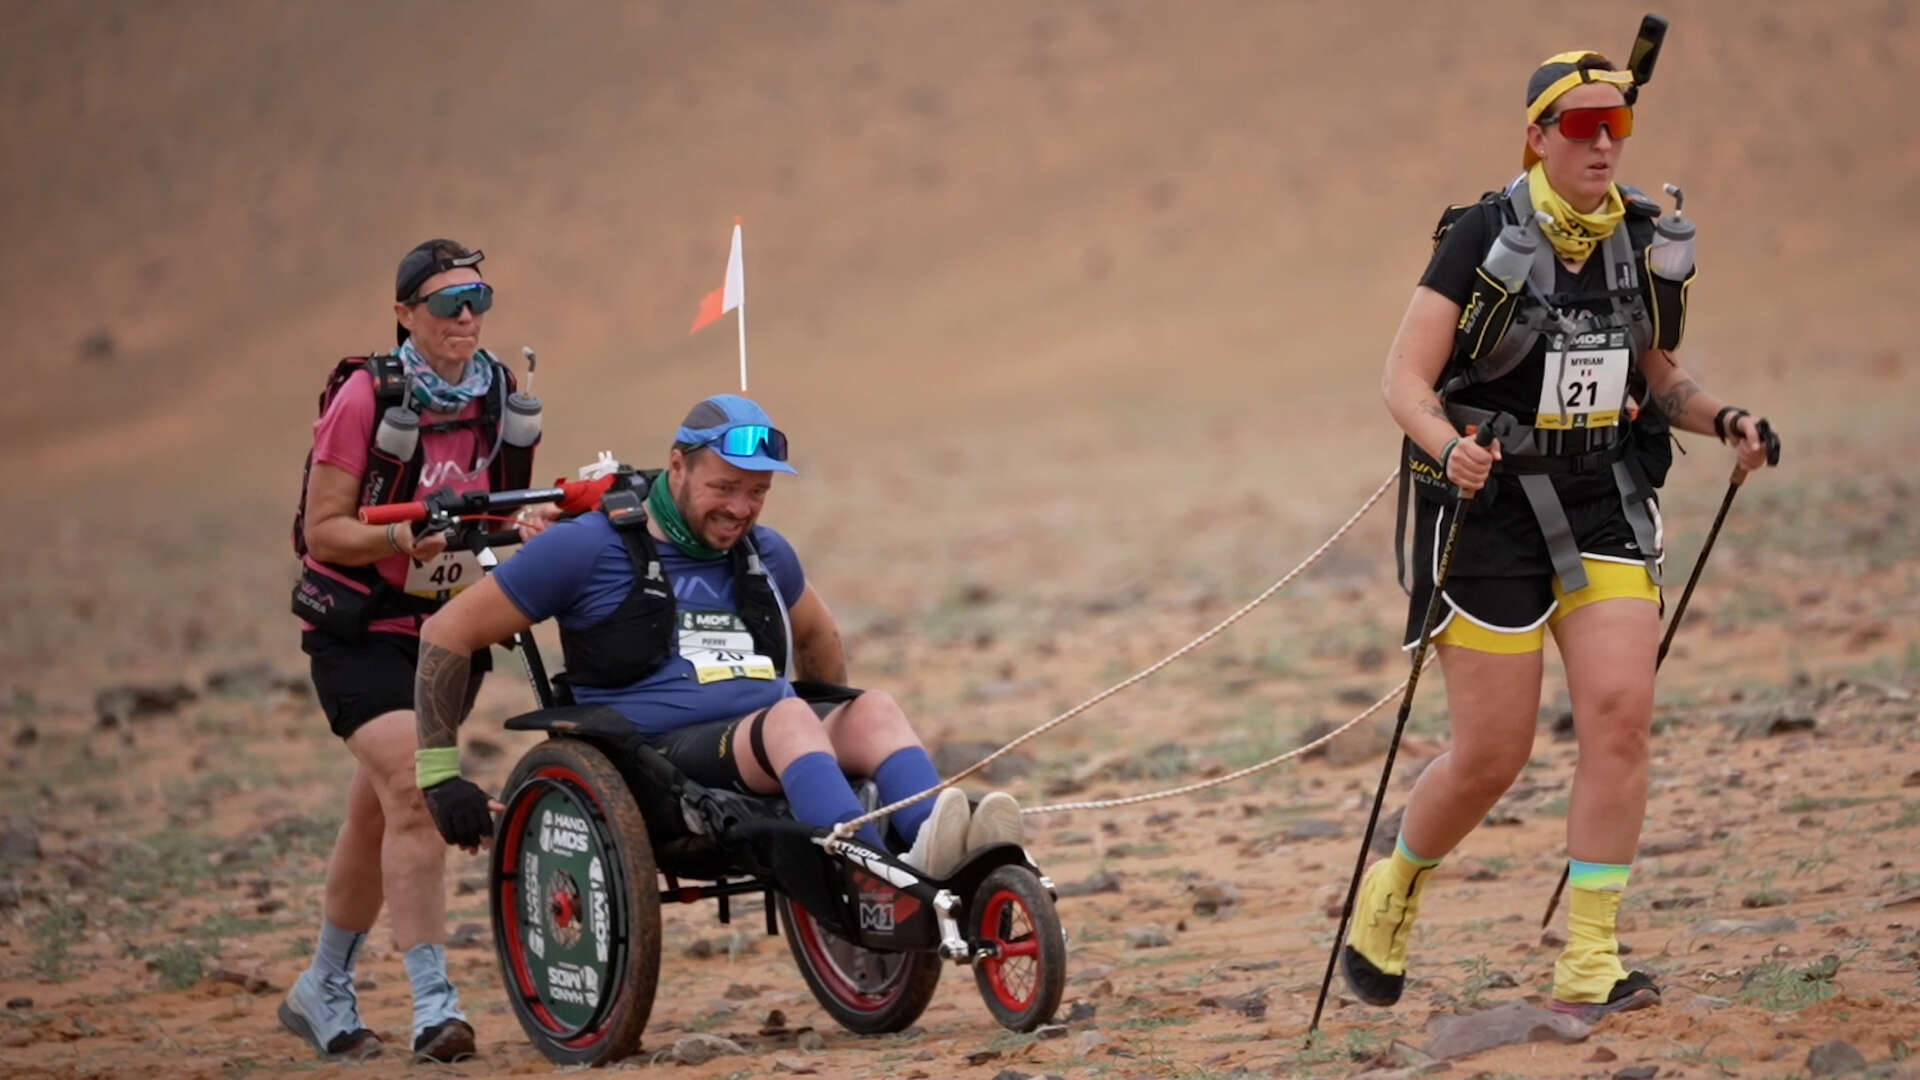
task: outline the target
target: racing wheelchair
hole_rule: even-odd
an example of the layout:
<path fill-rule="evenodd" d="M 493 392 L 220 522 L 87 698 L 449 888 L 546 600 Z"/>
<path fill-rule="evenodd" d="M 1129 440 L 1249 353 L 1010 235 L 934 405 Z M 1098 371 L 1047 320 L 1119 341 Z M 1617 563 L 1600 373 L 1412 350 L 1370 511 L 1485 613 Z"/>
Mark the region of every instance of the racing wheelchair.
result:
<path fill-rule="evenodd" d="M 975 851 L 945 879 L 928 878 L 888 854 L 794 821 L 783 799 L 708 788 L 691 780 L 639 738 L 633 725 L 609 707 L 574 703 L 563 674 L 549 677 L 531 632 L 507 644 L 520 654 L 540 708 L 507 720 L 508 730 L 545 732 L 548 738 L 521 757 L 503 789 L 490 863 L 489 902 L 496 951 L 511 1008 L 533 1044 L 553 1063 L 598 1065 L 635 1053 L 654 1005 L 662 951 L 661 904 L 715 902 L 720 923 L 731 923 L 730 897 L 761 894 L 768 935 L 783 934 L 807 988 L 835 1021 L 856 1034 L 891 1033 L 910 1027 L 930 1002 L 947 963 L 969 965 L 988 1012 L 1007 1029 L 1028 1033 L 1053 1017 L 1066 980 L 1067 940 L 1055 907 L 1055 888 L 1019 845 L 1001 844 Z M 509 507 L 552 500 L 577 511 L 592 497 L 579 484 L 451 498 L 388 509 L 447 527 Z M 473 547 L 514 542 L 512 533 L 475 533 Z M 877 790 L 868 781 L 855 786 L 869 810 L 877 804 Z"/>

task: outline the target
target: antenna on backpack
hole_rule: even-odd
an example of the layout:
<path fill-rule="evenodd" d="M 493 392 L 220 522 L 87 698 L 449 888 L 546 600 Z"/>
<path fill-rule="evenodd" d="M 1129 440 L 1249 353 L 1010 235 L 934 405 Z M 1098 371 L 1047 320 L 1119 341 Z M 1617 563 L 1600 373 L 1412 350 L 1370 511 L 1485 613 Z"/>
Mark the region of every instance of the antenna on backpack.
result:
<path fill-rule="evenodd" d="M 522 352 L 527 362 L 528 370 L 526 393 L 531 394 L 533 386 L 535 373 L 537 368 L 537 360 L 535 350 L 530 346 L 523 345 Z"/>

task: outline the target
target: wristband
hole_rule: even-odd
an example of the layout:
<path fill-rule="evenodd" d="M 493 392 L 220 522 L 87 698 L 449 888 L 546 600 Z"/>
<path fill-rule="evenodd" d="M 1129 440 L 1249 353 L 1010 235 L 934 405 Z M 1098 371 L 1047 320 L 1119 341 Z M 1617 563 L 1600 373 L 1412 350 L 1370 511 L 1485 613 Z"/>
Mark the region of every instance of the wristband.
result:
<path fill-rule="evenodd" d="M 416 766 L 416 786 L 424 790 L 461 775 L 459 748 L 455 746 L 417 749 L 415 754 Z"/>
<path fill-rule="evenodd" d="M 397 533 L 398 523 L 389 523 L 386 528 L 386 537 L 387 541 L 394 552 L 400 554 L 405 554 L 405 551 L 399 545 L 397 541 Z"/>
<path fill-rule="evenodd" d="M 1456 448 L 1460 441 L 1460 436 L 1455 436 L 1445 444 L 1439 458 L 1441 478 L 1446 479 L 1451 454 Z"/>
<path fill-rule="evenodd" d="M 1729 405 L 1724 407 L 1716 413 L 1713 424 L 1717 438 L 1724 443 L 1728 438 L 1728 420 L 1730 416 L 1737 422 L 1738 417 L 1752 416 L 1748 411 L 1736 406 Z"/>

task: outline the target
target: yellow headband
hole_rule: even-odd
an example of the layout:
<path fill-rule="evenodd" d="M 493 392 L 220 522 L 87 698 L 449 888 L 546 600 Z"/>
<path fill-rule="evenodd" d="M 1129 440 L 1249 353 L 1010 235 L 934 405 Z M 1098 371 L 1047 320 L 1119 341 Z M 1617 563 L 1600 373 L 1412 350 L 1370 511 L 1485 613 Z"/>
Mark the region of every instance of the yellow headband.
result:
<path fill-rule="evenodd" d="M 1561 96 L 1575 86 L 1590 82 L 1606 83 L 1618 86 L 1623 90 L 1634 85 L 1635 80 L 1631 72 L 1600 69 L 1583 69 L 1577 65 L 1588 57 L 1601 55 L 1588 51 L 1572 51 L 1555 55 L 1542 63 L 1541 68 L 1557 65 L 1567 65 L 1572 69 L 1551 83 L 1529 103 L 1527 110 L 1528 123 L 1533 123 Z"/>

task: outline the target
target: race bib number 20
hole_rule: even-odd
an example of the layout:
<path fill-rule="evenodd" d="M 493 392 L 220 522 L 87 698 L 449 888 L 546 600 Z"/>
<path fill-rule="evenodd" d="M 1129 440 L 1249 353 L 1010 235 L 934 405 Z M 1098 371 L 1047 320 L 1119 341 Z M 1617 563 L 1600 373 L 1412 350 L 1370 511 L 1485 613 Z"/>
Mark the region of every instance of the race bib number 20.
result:
<path fill-rule="evenodd" d="M 752 635 L 738 614 L 730 612 L 682 610 L 679 614 L 678 646 L 680 655 L 692 664 L 698 682 L 702 684 L 742 678 L 772 680 L 778 676 L 770 658 L 756 652 Z"/>
<path fill-rule="evenodd" d="M 1535 428 L 1554 430 L 1607 427 L 1618 424 L 1625 398 L 1630 356 L 1626 329 L 1588 331 L 1574 334 L 1570 341 L 1566 335 L 1554 335 L 1549 341 Z"/>

